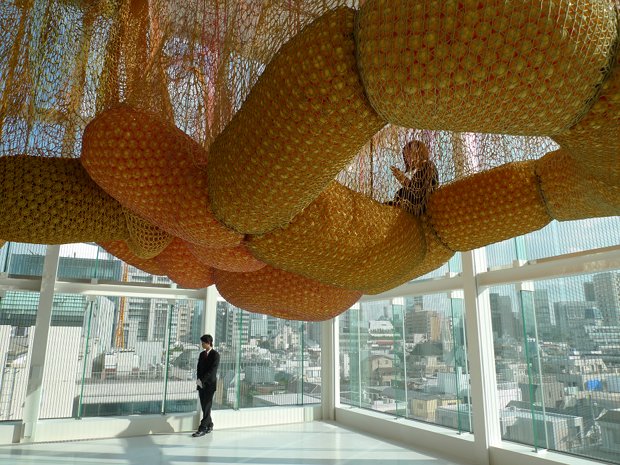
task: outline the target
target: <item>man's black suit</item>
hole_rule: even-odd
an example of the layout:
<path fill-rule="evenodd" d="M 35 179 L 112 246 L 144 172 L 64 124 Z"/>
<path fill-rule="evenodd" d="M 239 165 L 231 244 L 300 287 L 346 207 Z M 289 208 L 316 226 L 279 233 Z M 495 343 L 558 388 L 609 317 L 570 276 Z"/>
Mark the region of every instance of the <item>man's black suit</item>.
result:
<path fill-rule="evenodd" d="M 201 381 L 202 387 L 198 386 L 198 392 L 203 415 L 198 431 L 212 430 L 213 424 L 211 416 L 211 412 L 214 394 L 216 390 L 217 378 L 217 370 L 219 365 L 220 355 L 216 350 L 212 349 L 208 351 L 205 350 L 200 353 L 197 366 L 197 379 Z"/>

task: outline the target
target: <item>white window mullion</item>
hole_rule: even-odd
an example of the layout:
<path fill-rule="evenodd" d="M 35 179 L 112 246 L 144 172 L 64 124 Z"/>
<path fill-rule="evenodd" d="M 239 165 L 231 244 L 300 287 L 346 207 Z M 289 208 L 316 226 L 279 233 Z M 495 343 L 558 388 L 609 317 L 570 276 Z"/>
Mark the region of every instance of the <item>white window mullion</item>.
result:
<path fill-rule="evenodd" d="M 468 340 L 467 346 L 471 384 L 471 400 L 472 404 L 475 448 L 477 456 L 474 463 L 489 464 L 489 447 L 499 445 L 501 441 L 495 364 L 492 324 L 490 307 L 489 292 L 487 288 L 483 289 L 478 288 L 476 277 L 477 270 L 486 270 L 486 254 L 484 248 L 462 253 L 463 275 L 463 288 L 464 296 L 466 329 Z"/>
<path fill-rule="evenodd" d="M 37 310 L 34 335 L 32 339 L 30 368 L 23 414 L 23 422 L 24 426 L 22 432 L 24 442 L 35 441 L 36 427 L 40 414 L 42 392 L 44 388 L 43 375 L 47 350 L 48 337 L 51 324 L 53 302 L 59 259 L 60 245 L 48 245 L 44 262 L 40 288 L 39 302 Z"/>
<path fill-rule="evenodd" d="M 321 330 L 321 394 L 322 420 L 335 420 L 335 408 L 339 406 L 340 387 L 339 366 L 339 326 L 338 317 L 320 322 Z"/>

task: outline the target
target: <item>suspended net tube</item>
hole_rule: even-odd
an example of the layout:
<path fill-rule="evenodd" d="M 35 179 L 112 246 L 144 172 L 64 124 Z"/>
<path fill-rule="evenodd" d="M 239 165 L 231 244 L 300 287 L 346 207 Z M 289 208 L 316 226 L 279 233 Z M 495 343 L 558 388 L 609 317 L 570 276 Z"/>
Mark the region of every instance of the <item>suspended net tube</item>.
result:
<path fill-rule="evenodd" d="M 364 292 L 378 293 L 433 269 L 453 254 L 539 229 L 553 219 L 571 219 L 620 214 L 618 183 L 619 82 L 617 65 L 618 19 L 615 1 L 585 1 L 577 4 L 546 1 L 516 2 L 417 2 L 368 0 L 358 12 L 342 7 L 322 16 L 281 48 L 262 74 L 238 112 L 211 145 L 208 151 L 175 126 L 161 101 L 136 92 L 130 105 L 107 105 L 87 127 L 82 142 L 82 162 L 91 178 L 74 162 L 60 159 L 32 162 L 30 157 L 2 159 L 2 202 L 12 206 L 23 225 L 0 223 L 0 239 L 50 243 L 97 241 L 144 269 L 161 272 L 185 287 L 203 287 L 214 283 L 229 302 L 249 310 L 288 318 L 325 319 L 344 311 Z M 416 216 L 394 206 L 379 203 L 332 181 L 367 141 L 387 123 L 422 129 L 440 129 L 449 131 L 552 136 L 563 148 L 535 161 L 510 163 L 451 182 L 434 190 Z M 117 55 L 148 59 L 147 42 L 135 39 L 136 48 Z M 38 211 L 57 212 L 66 204 L 71 207 L 52 224 L 36 218 Z M 70 225 L 69 218 L 81 218 L 86 226 Z M 133 105 L 162 109 L 147 112 Z"/>

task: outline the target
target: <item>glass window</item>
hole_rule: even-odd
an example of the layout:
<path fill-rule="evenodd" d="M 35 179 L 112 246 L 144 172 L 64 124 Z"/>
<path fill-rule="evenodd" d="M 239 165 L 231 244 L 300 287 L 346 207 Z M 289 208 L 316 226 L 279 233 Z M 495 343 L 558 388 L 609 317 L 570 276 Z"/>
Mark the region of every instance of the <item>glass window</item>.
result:
<path fill-rule="evenodd" d="M 85 297 L 81 295 L 57 294 L 54 298 L 52 310 L 52 325 L 49 332 L 44 375 L 44 382 L 40 418 L 56 418 L 180 412 L 196 411 L 195 374 L 195 362 L 192 355 L 198 353 L 196 328 L 200 328 L 203 315 L 203 302 L 191 300 L 169 300 L 128 297 Z M 36 317 L 36 305 L 33 305 L 31 318 Z"/>
<path fill-rule="evenodd" d="M 463 300 L 460 292 L 447 296 L 443 294 L 396 298 L 389 301 L 362 302 L 340 316 L 340 333 L 341 399 L 342 403 L 449 427 L 463 431 L 472 431 L 471 416 L 469 405 L 469 380 L 463 312 Z"/>
<path fill-rule="evenodd" d="M 617 446 L 613 442 L 613 432 L 620 428 L 620 416 L 616 415 L 620 408 L 620 270 L 526 283 L 513 286 L 498 286 L 490 289 L 489 296 L 492 315 L 502 435 L 504 439 L 613 463 L 620 463 Z"/>
<path fill-rule="evenodd" d="M 593 218 L 584 220 L 561 222 L 553 221 L 545 227 L 539 230 L 520 237 L 493 244 L 486 247 L 488 263 L 490 269 L 511 265 L 514 260 L 533 260 L 571 253 L 618 245 L 618 232 L 620 228 L 620 217 Z"/>
<path fill-rule="evenodd" d="M 47 246 L 43 245 L 11 242 L 7 242 L 0 250 L 0 272 L 7 273 L 7 277 L 27 277 L 31 276 L 38 277 L 42 275 L 44 260 Z"/>
<path fill-rule="evenodd" d="M 320 324 L 279 319 L 266 315 L 246 312 L 221 299 L 217 305 L 217 315 L 215 341 L 215 347 L 220 353 L 220 362 L 218 386 L 214 400 L 216 408 L 246 408 L 321 403 L 321 371 Z"/>
<path fill-rule="evenodd" d="M 30 362 L 34 332 L 34 324 L 39 294 L 34 292 L 0 291 L 0 361 L 2 368 L 0 382 L 0 421 L 11 421 L 23 419 L 23 406 L 25 401 L 30 367 Z"/>

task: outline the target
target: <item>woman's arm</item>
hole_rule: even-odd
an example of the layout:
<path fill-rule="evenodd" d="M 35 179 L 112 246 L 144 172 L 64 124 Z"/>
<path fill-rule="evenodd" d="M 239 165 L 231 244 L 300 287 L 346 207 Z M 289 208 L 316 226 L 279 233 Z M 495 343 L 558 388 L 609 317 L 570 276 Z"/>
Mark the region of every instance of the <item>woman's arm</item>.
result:
<path fill-rule="evenodd" d="M 410 180 L 405 174 L 403 171 L 398 168 L 394 166 L 390 167 L 392 173 L 397 180 L 401 185 L 402 187 L 407 188 L 409 187 L 411 181 Z"/>

